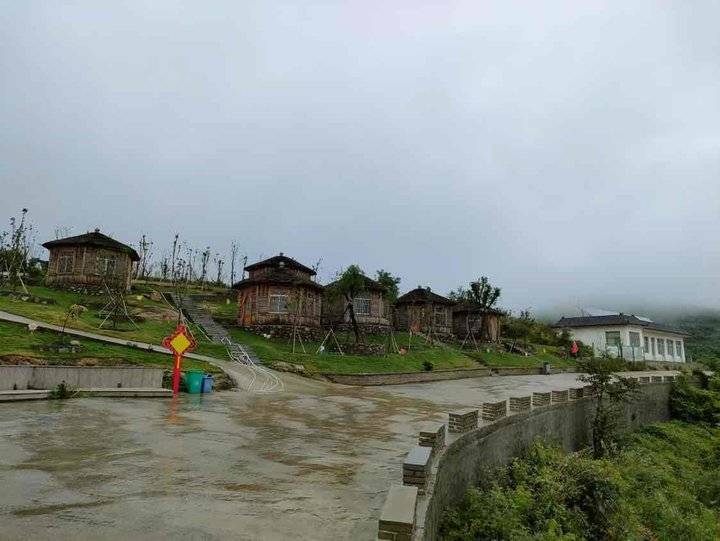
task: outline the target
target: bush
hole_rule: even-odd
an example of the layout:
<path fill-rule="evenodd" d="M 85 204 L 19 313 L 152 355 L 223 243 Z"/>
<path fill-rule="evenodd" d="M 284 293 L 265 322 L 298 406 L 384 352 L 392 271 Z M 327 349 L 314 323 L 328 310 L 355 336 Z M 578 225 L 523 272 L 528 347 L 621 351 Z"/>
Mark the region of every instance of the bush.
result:
<path fill-rule="evenodd" d="M 424 360 L 422 364 L 424 372 L 425 371 L 432 371 L 434 368 L 434 364 L 431 362 L 427 360 Z"/>
<path fill-rule="evenodd" d="M 441 525 L 440 538 L 450 540 L 573 540 L 673 540 L 677 539 L 710 540 L 720 539 L 720 429 L 674 421 L 652 425 L 625 437 L 621 451 L 616 457 L 593 460 L 587 451 L 566 454 L 558 447 L 537 442 L 521 457 L 492 475 L 482 475 L 484 486 L 470 489 L 460 507 L 446 513 Z"/>
<path fill-rule="evenodd" d="M 708 390 L 696 388 L 689 383 L 687 379 L 683 377 L 673 386 L 670 397 L 670 406 L 673 417 L 686 422 L 696 422 L 716 424 L 720 421 L 720 393 L 709 389 Z"/>

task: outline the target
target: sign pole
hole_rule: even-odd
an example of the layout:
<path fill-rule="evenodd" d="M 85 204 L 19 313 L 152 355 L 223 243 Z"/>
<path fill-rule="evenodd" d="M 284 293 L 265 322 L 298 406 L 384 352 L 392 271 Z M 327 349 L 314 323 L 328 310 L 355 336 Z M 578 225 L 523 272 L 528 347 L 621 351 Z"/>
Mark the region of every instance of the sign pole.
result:
<path fill-rule="evenodd" d="M 177 395 L 179 393 L 180 373 L 181 362 L 182 356 L 178 354 L 174 354 L 174 365 L 173 378 L 172 383 L 173 395 Z"/>
<path fill-rule="evenodd" d="M 173 396 L 177 396 L 179 392 L 180 376 L 180 372 L 182 357 L 184 353 L 195 349 L 196 343 L 192 335 L 183 324 L 178 324 L 174 333 L 167 337 L 162 342 L 163 346 L 171 350 L 174 356 L 174 365 L 172 383 Z"/>

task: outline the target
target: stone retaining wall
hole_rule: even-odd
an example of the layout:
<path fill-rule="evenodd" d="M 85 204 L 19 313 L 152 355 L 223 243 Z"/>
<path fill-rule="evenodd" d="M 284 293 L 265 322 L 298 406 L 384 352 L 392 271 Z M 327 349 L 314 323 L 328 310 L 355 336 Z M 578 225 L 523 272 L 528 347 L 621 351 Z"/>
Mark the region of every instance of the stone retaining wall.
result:
<path fill-rule="evenodd" d="M 538 408 L 499 419 L 491 424 L 463 433 L 437 454 L 425 483 L 425 495 L 418 498 L 413 540 L 434 540 L 444 509 L 459 504 L 469 487 L 477 485 L 483 472 L 504 465 L 517 456 L 537 438 L 554 441 L 567 451 L 575 451 L 589 444 L 591 435 L 590 423 L 594 406 L 592 398 L 587 397 L 566 401 L 569 397 L 557 395 L 563 402 Z M 641 387 L 638 399 L 626 405 L 624 412 L 625 429 L 631 430 L 652 422 L 670 420 L 669 401 L 670 384 L 650 383 Z"/>
<path fill-rule="evenodd" d="M 415 383 L 493 376 L 542 375 L 543 368 L 516 368 L 480 367 L 478 368 L 447 370 L 436 370 L 424 372 L 402 372 L 367 374 L 337 374 L 327 373 L 321 374 L 326 378 L 335 383 L 360 386 L 391 385 Z M 552 373 L 577 372 L 574 367 L 566 368 L 552 369 Z"/>
<path fill-rule="evenodd" d="M 64 380 L 70 387 L 91 388 L 162 388 L 163 369 L 159 368 L 129 367 L 92 367 L 14 365 L 10 366 L 0 366 L 0 390 L 53 389 Z"/>

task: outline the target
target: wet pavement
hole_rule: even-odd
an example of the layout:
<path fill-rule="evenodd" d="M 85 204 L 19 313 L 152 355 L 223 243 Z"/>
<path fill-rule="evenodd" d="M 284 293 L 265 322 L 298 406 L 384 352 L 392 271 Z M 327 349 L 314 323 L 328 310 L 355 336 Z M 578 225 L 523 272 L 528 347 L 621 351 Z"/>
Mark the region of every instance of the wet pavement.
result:
<path fill-rule="evenodd" d="M 547 376 L 495 377 L 375 388 L 332 385 L 283 374 L 285 392 L 261 395 L 237 391 L 201 396 L 182 395 L 177 402 L 160 399 L 111 399 L 99 398 L 0 404 L 0 539 L 307 539 L 312 540 L 375 539 L 379 512 L 389 485 L 401 483 L 401 463 L 424 420 L 446 421 L 448 410 L 540 390 L 564 389 L 576 384 L 576 374 Z"/>

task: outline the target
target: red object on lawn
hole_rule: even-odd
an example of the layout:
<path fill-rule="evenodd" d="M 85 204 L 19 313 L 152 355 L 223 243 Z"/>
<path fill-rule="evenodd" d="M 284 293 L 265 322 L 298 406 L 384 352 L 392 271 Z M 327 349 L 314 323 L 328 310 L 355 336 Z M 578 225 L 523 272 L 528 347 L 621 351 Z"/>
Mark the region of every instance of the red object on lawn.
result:
<path fill-rule="evenodd" d="M 573 341 L 571 347 L 570 351 L 573 356 L 577 356 L 578 352 L 579 352 L 579 348 L 576 341 Z"/>
<path fill-rule="evenodd" d="M 196 341 L 192 335 L 183 324 L 178 324 L 174 333 L 164 339 L 162 345 L 172 351 L 174 355 L 173 386 L 173 394 L 177 395 L 179 391 L 180 370 L 183 353 L 194 350 L 196 346 Z"/>

